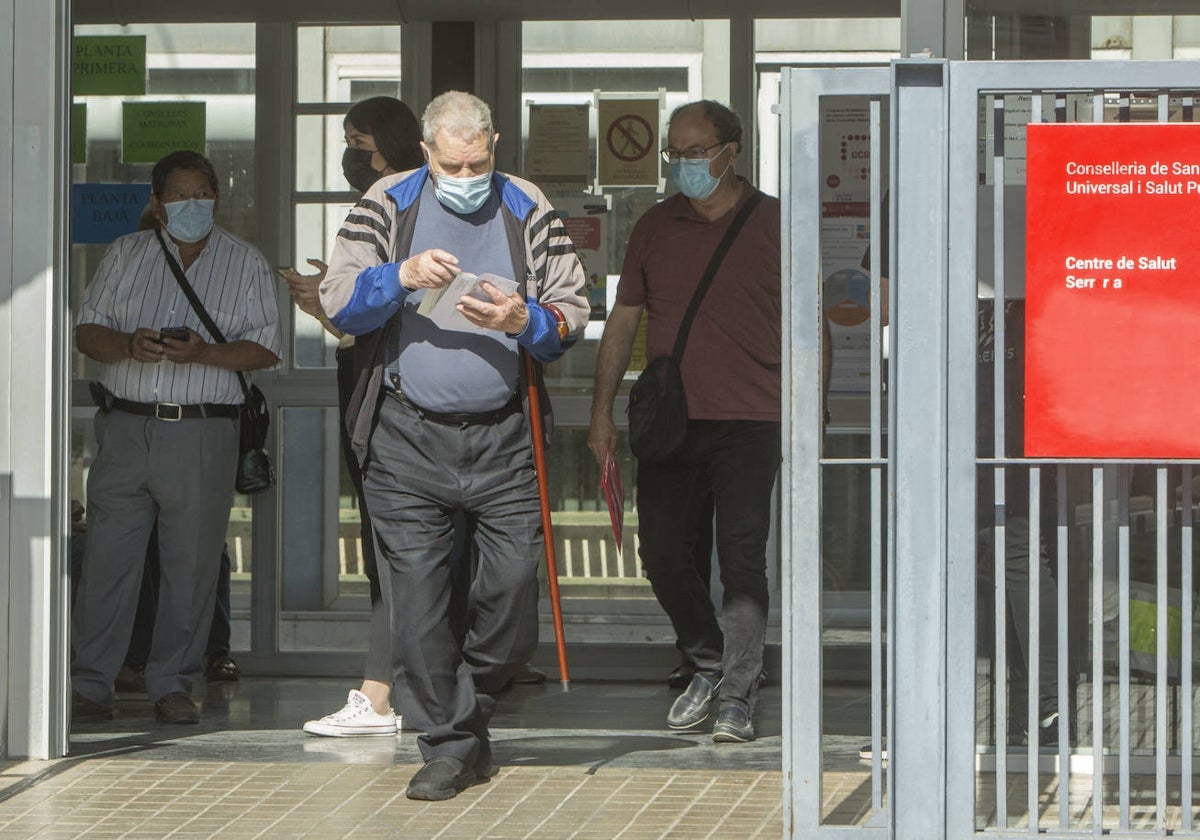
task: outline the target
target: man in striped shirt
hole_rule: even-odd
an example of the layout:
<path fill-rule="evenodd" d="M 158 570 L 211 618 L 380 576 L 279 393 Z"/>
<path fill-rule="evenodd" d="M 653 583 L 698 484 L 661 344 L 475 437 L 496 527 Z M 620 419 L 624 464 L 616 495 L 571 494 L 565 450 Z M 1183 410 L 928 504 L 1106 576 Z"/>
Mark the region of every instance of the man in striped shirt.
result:
<path fill-rule="evenodd" d="M 494 171 L 495 134 L 488 105 L 468 93 L 450 92 L 434 99 L 423 114 L 425 167 L 380 179 L 363 197 L 340 230 L 320 293 L 322 306 L 338 330 L 354 335 L 358 377 L 345 420 L 358 456 L 364 463 L 364 494 L 376 529 L 385 602 L 391 607 L 394 656 L 405 721 L 425 731 L 418 741 L 425 762 L 405 792 L 413 799 L 447 799 L 493 773 L 487 727 L 496 694 L 527 663 L 537 644 L 537 571 L 543 538 L 520 351 L 541 363 L 555 360 L 572 345 L 588 319 L 584 272 L 560 218 L 533 183 Z M 462 512 L 474 524 L 479 567 L 471 588 L 465 639 L 450 619 L 454 513 Z M 429 303 L 464 272 L 516 281 L 512 294 L 501 291 L 502 280 L 481 283 L 481 296 L 455 295 L 446 320 Z"/>
<path fill-rule="evenodd" d="M 279 362 L 278 314 L 271 268 L 257 249 L 213 224 L 219 199 L 217 178 L 210 161 L 195 152 L 176 151 L 159 160 L 152 172 L 152 208 L 160 227 L 121 237 L 111 245 L 85 292 L 74 330 L 77 349 L 100 364 L 99 382 L 106 390 L 96 423 L 99 448 L 87 480 L 87 547 L 73 613 L 72 713 L 75 721 L 113 717 L 113 680 L 121 666 L 132 630 L 146 549 L 152 528 L 158 524 L 161 582 L 152 646 L 145 670 L 146 687 L 160 721 L 196 724 L 200 715 L 189 691 L 200 670 L 213 610 L 221 551 L 230 513 L 238 457 L 240 386 L 236 372 L 270 368 Z M 190 304 L 169 263 L 174 259 L 227 342 L 216 342 Z"/>

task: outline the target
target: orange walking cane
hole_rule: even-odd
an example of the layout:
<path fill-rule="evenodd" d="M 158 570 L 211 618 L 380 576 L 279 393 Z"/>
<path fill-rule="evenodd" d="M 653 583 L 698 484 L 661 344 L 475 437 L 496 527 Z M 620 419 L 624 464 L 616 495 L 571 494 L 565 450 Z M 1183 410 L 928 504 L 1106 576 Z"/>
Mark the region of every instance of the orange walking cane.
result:
<path fill-rule="evenodd" d="M 548 492 L 548 476 L 546 471 L 542 420 L 534 359 L 527 353 L 523 353 L 525 363 L 529 410 L 535 465 L 537 476 L 547 564 L 547 573 L 555 634 L 561 685 L 564 690 L 569 689 L 569 679 L 561 605 L 557 576 L 557 568 Z"/>

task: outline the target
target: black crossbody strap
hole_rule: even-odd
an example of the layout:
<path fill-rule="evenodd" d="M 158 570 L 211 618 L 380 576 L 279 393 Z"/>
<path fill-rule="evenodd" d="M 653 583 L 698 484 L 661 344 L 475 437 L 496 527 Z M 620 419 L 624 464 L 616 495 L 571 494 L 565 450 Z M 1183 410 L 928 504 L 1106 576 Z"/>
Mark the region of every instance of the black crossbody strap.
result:
<path fill-rule="evenodd" d="M 181 267 L 169 250 L 161 234 L 161 230 L 156 228 L 155 233 L 168 264 L 181 288 L 193 309 L 213 338 L 220 343 L 227 343 L 225 338 L 207 311 L 187 279 Z M 236 371 L 237 376 L 246 401 L 250 402 L 251 394 L 247 381 L 241 371 Z"/>
<path fill-rule="evenodd" d="M 680 365 L 691 327 L 700 305 L 729 249 L 752 212 L 762 198 L 763 193 L 755 188 L 753 194 L 748 198 L 731 223 L 713 254 L 684 315 L 677 336 L 672 354 L 676 365 Z"/>

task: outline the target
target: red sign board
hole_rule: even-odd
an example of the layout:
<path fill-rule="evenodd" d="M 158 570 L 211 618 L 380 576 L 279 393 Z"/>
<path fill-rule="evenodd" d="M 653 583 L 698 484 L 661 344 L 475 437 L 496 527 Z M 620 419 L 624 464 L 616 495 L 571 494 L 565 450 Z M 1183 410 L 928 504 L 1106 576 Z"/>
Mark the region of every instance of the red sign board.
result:
<path fill-rule="evenodd" d="M 1032 457 L 1128 458 L 1200 458 L 1200 234 L 1200 124 L 1037 124 L 1028 126 L 1026 277 L 1027 308 L 1025 454 Z"/>

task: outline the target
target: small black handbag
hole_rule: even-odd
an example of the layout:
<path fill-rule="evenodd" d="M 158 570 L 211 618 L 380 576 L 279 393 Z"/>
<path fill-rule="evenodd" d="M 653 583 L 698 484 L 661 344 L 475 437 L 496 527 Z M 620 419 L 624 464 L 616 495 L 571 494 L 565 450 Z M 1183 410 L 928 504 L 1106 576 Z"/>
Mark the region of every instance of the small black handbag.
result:
<path fill-rule="evenodd" d="M 270 488 L 274 482 L 274 471 L 265 447 L 270 418 L 270 412 L 264 396 L 258 386 L 250 386 L 241 372 L 236 372 L 245 400 L 240 406 L 239 452 L 235 486 L 237 492 L 249 495 L 260 493 Z M 156 234 L 171 269 L 189 302 L 212 337 L 220 343 L 226 343 L 225 338 L 204 307 L 175 259 L 168 249 L 160 231 L 156 230 Z"/>
<path fill-rule="evenodd" d="M 679 451 L 686 437 L 688 421 L 688 406 L 681 373 L 681 362 L 690 329 L 701 302 L 734 240 L 763 194 L 756 189 L 733 220 L 713 254 L 683 317 L 671 356 L 658 356 L 649 362 L 630 390 L 627 410 L 630 446 L 640 463 L 650 465 L 662 463 Z"/>

